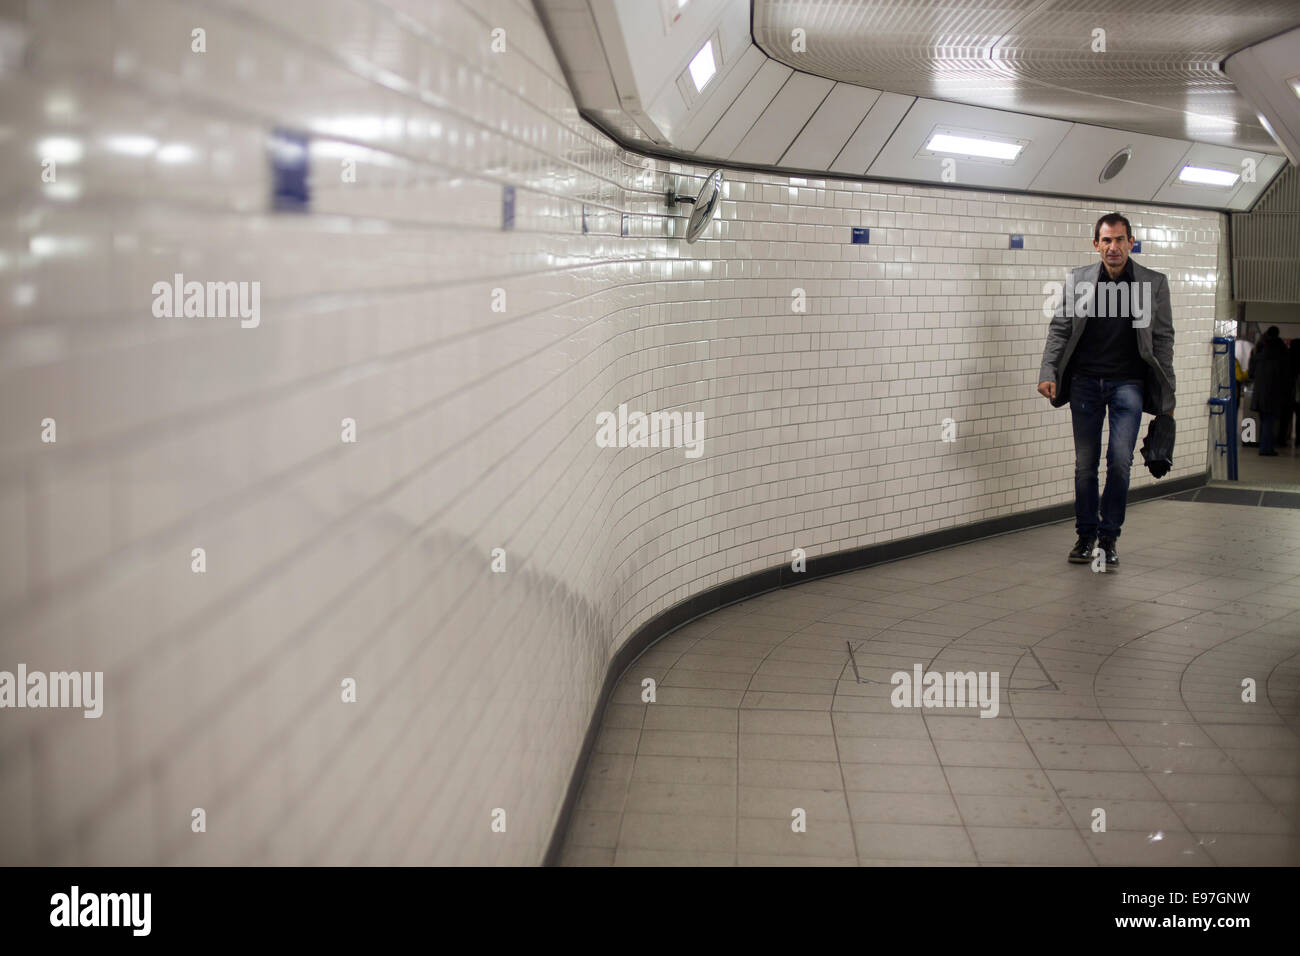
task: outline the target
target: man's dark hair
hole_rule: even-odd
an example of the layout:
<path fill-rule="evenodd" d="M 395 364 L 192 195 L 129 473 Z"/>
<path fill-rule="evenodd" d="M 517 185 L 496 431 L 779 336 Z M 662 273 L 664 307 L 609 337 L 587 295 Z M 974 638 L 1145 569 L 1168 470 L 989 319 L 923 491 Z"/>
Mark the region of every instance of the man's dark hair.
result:
<path fill-rule="evenodd" d="M 1094 242 L 1099 240 L 1100 229 L 1103 224 L 1108 225 L 1116 225 L 1122 223 L 1125 227 L 1127 238 L 1133 239 L 1133 234 L 1131 226 L 1127 218 L 1120 214 L 1116 213 L 1111 213 L 1101 217 L 1096 223 L 1094 227 Z"/>
<path fill-rule="evenodd" d="M 1279 338 L 1280 336 L 1280 331 L 1278 327 L 1274 325 L 1275 326 L 1271 326 L 1267 329 L 1265 334 L 1270 337 Z"/>

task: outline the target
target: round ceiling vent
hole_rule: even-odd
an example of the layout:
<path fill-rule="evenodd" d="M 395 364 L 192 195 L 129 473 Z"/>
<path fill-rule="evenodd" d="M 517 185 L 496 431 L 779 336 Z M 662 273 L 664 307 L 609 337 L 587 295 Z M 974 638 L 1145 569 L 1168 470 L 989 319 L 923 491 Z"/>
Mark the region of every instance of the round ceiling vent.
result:
<path fill-rule="evenodd" d="M 1109 159 L 1099 177 L 1099 182 L 1104 183 L 1109 181 L 1121 172 L 1131 157 L 1133 150 L 1132 146 L 1126 146 Z"/>

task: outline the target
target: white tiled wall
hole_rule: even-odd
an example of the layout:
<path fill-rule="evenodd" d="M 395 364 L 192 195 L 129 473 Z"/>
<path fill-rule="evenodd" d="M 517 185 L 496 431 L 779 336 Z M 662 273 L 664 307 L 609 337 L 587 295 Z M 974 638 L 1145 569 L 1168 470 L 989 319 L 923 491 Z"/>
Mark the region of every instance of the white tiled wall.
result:
<path fill-rule="evenodd" d="M 671 175 L 693 192 L 705 170 L 646 160 L 618 148 L 579 118 L 531 4 L 506 0 L 35 0 L 2 6 L 0 167 L 6 204 L 0 243 L 0 669 L 104 671 L 104 717 L 63 710 L 0 710 L 0 863 L 538 863 L 551 833 L 608 660 L 641 622 L 703 589 L 785 561 L 794 546 L 818 555 L 1073 500 L 1069 412 L 1051 409 L 1034 391 L 1045 331 L 1040 286 L 1093 257 L 1087 239 L 1101 209 L 1086 202 L 729 172 L 721 217 L 697 245 L 685 245 L 661 201 Z M 1148 265 L 1170 275 L 1176 324 L 1181 448 L 1172 478 L 1201 472 L 1220 219 L 1199 210 L 1129 207 Z M 154 318 L 152 286 L 179 271 L 189 280 L 261 282 L 261 324 L 252 330 L 224 318 Z M 594 416 L 625 401 L 631 409 L 703 413 L 706 450 L 597 448 Z M 312 131 L 312 212 L 270 213 L 266 135 L 275 126 Z M 515 229 L 501 230 L 502 185 L 517 187 Z M 871 227 L 871 245 L 848 244 L 853 225 Z M 356 419 L 358 442 L 340 441 L 342 418 Z M 943 418 L 958 421 L 957 442 L 939 441 Z M 55 183 L 41 181 L 46 154 L 57 154 Z M 56 419 L 57 442 L 41 442 L 42 419 Z M 507 572 L 490 572 L 492 549 L 505 549 Z M 792 289 L 805 289 L 807 313 L 792 313 Z M 190 571 L 196 547 L 206 549 L 207 573 Z M 494 27 L 505 28 L 506 51 L 489 50 Z M 357 702 L 340 700 L 344 679 L 356 679 Z M 192 810 L 202 807 L 208 830 L 192 833 Z M 1025 250 L 1007 251 L 1009 232 L 1025 233 Z"/>

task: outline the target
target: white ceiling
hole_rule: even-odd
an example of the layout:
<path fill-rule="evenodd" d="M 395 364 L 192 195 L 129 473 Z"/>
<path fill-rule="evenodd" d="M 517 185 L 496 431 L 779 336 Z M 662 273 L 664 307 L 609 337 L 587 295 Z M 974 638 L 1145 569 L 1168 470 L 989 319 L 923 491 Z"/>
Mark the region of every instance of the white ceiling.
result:
<path fill-rule="evenodd" d="M 793 69 L 844 82 L 903 94 L 1123 129 L 1153 135 L 1280 154 L 1278 147 L 1256 119 L 1255 111 L 1218 66 L 1230 54 L 1300 25 L 1300 3 L 1295 0 L 910 0 L 753 0 L 752 35 L 763 52 Z M 803 29 L 806 52 L 793 52 L 792 31 Z M 1106 52 L 1093 52 L 1097 30 Z"/>
<path fill-rule="evenodd" d="M 1283 152 L 1260 124 L 1251 105 L 1218 62 L 1253 42 L 1300 23 L 1300 0 L 1096 0 L 753 0 L 634 0 L 534 0 L 583 115 L 632 149 L 688 159 L 807 175 L 820 174 L 1237 210 L 1249 209 L 1286 162 Z M 1019 139 L 1027 145 L 1013 164 L 946 160 L 923 150 L 937 126 Z M 1177 174 L 1189 162 L 1252 171 L 1229 190 L 1180 184 Z M 685 76 L 690 59 L 711 39 L 719 61 L 717 75 L 696 95 Z M 1127 148 L 1132 157 L 1120 173 L 1102 184 L 1098 175 L 1112 156 Z M 1271 42 L 1284 61 L 1300 47 L 1299 31 Z M 1284 84 L 1280 107 L 1271 113 L 1275 127 L 1288 120 L 1290 89 Z M 1105 30 L 1105 52 L 1091 52 L 1095 30 Z M 1258 82 L 1276 86 L 1275 69 L 1266 69 Z M 791 48 L 795 30 L 802 31 L 803 49 Z"/>

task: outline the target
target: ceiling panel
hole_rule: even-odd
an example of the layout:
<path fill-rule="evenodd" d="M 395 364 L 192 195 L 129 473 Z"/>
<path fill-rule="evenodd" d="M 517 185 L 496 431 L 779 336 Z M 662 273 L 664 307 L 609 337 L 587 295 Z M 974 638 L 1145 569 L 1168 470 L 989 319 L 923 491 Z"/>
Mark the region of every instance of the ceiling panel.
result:
<path fill-rule="evenodd" d="M 854 175 L 864 175 L 914 102 L 915 98 L 898 94 L 885 92 L 878 97 L 866 117 L 846 143 L 829 168 L 831 171 Z"/>
<path fill-rule="evenodd" d="M 879 92 L 848 84 L 836 84 L 830 93 L 779 161 L 781 165 L 797 168 L 824 170 L 828 168 L 879 97 Z"/>
<path fill-rule="evenodd" d="M 906 115 L 868 170 L 871 175 L 928 181 L 936 183 L 951 182 L 962 185 L 1025 189 L 1066 135 L 1071 125 L 1060 121 L 931 100 L 917 100 Z M 955 180 L 943 179 L 943 156 L 918 155 L 936 126 L 950 126 L 956 131 L 976 131 L 1029 141 L 1013 165 L 1005 166 L 961 159 L 955 161 Z"/>
<path fill-rule="evenodd" d="M 1059 149 L 1032 183 L 1032 188 L 1083 195 L 1146 201 L 1152 199 L 1165 182 L 1170 172 L 1192 146 L 1190 142 L 1092 126 L 1074 125 Z M 1105 183 L 1100 182 L 1100 175 L 1110 159 L 1120 150 L 1130 145 L 1134 151 L 1121 171 Z"/>
<path fill-rule="evenodd" d="M 784 85 L 729 157 L 735 161 L 766 164 L 776 164 L 828 95 L 834 85 L 833 81 L 795 72 Z"/>
<path fill-rule="evenodd" d="M 1243 191 L 1257 196 L 1267 183 L 1267 173 L 1261 167 L 1266 159 L 1278 159 L 1266 154 L 1204 144 L 1193 144 L 1168 173 L 1164 184 L 1154 196 L 1156 201 L 1178 204 L 1228 206 Z M 1179 181 L 1177 176 L 1185 164 L 1233 170 L 1242 177 L 1234 187 L 1218 188 L 1188 184 Z M 1243 159 L 1251 159 L 1255 167 L 1249 171 Z M 1246 176 L 1253 177 L 1254 182 L 1248 182 Z"/>
<path fill-rule="evenodd" d="M 773 60 L 768 59 L 701 143 L 699 149 L 703 155 L 721 158 L 728 158 L 794 71 Z"/>

